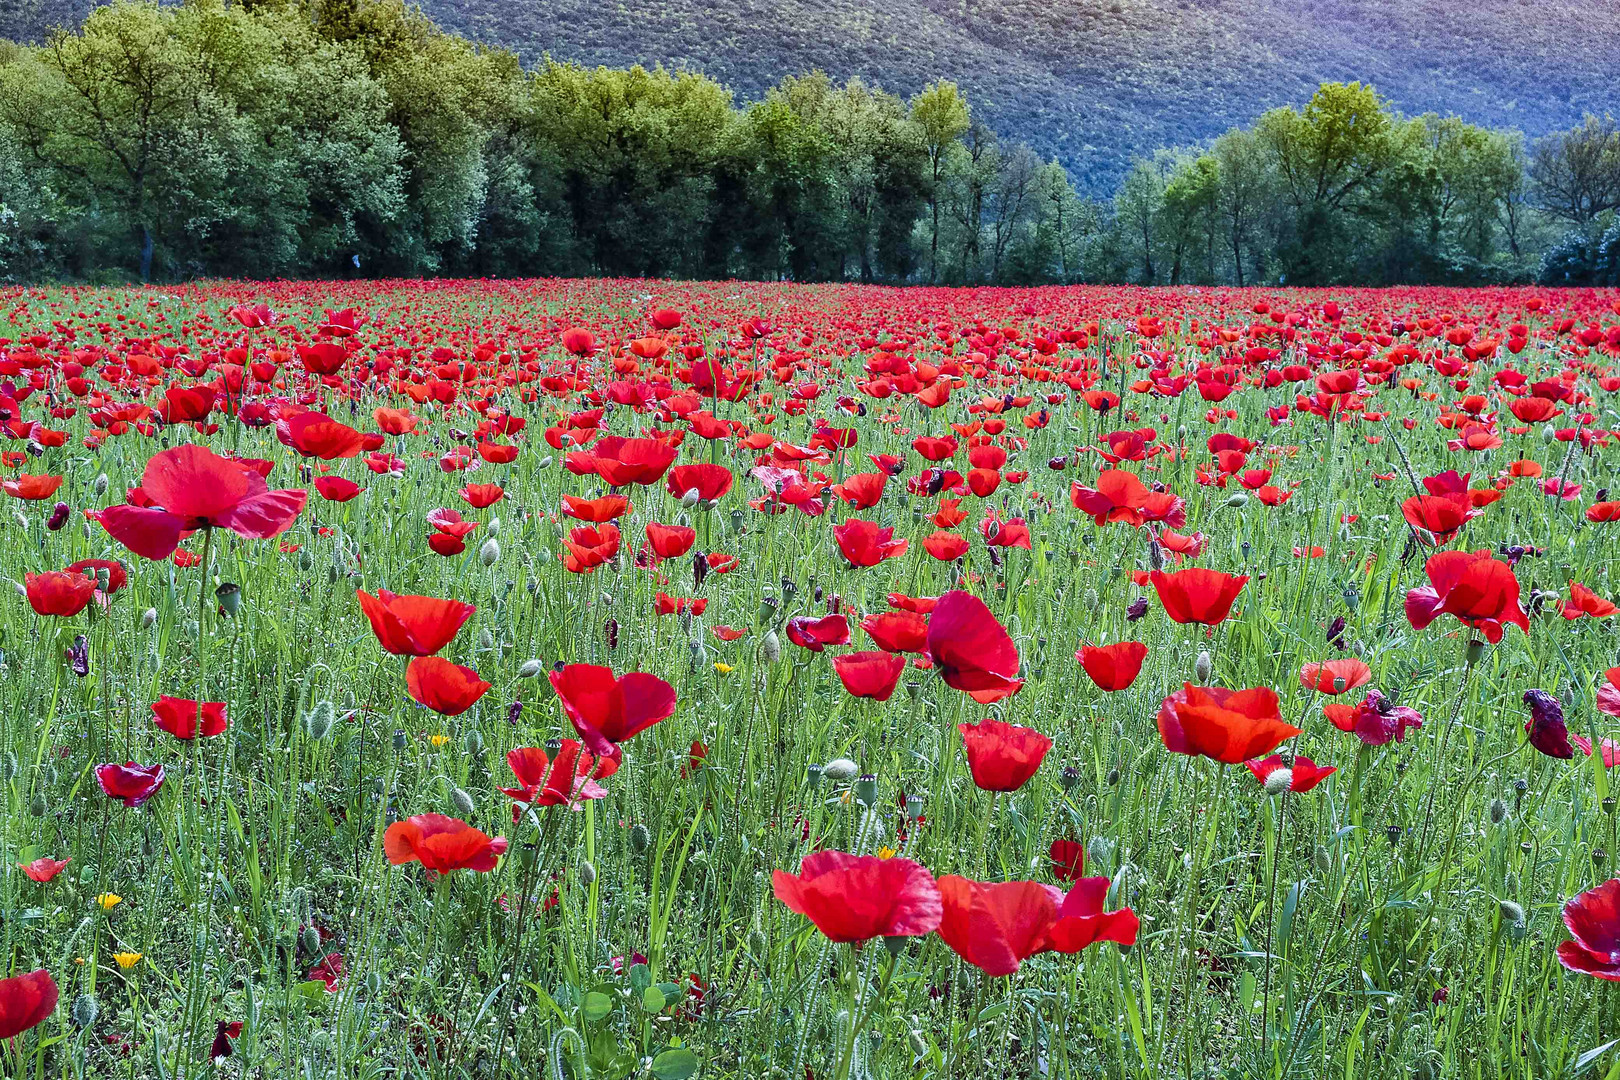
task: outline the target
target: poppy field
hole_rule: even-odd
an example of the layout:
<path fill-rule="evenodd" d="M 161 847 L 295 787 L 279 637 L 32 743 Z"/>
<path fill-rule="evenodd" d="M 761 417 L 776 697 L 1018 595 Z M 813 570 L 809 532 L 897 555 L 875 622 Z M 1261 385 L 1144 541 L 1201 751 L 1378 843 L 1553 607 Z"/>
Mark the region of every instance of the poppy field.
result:
<path fill-rule="evenodd" d="M 1 1074 L 45 1077 L 964 1077 L 1620 1078 L 1620 882 L 1614 876 L 1620 748 L 1620 293 L 1589 290 L 968 289 L 550 280 L 205 284 L 166 288 L 0 289 L 0 573 L 16 590 L 0 608 Z"/>

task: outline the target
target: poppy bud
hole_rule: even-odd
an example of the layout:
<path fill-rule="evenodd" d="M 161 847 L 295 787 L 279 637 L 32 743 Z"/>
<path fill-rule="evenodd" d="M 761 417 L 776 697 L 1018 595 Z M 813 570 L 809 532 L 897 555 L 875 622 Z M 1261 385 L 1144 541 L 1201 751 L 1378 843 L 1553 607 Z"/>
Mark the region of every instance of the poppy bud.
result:
<path fill-rule="evenodd" d="M 761 642 L 762 652 L 768 663 L 775 663 L 780 659 L 781 653 L 780 641 L 774 629 L 765 634 Z"/>
<path fill-rule="evenodd" d="M 1110 864 L 1114 850 L 1113 842 L 1104 836 L 1096 835 L 1091 838 L 1086 847 L 1086 857 L 1085 861 L 1087 865 L 1106 866 Z"/>
<path fill-rule="evenodd" d="M 1526 914 L 1522 906 L 1512 900 L 1499 900 L 1499 912 L 1502 923 L 1506 926 L 1522 926 L 1526 920 Z"/>
<path fill-rule="evenodd" d="M 616 649 L 618 643 L 619 631 L 619 625 L 615 619 L 609 618 L 604 625 L 604 639 L 606 646 L 610 651 Z"/>
<path fill-rule="evenodd" d="M 400 752 L 406 749 L 408 742 L 406 733 L 402 730 L 396 730 L 392 739 L 392 747 L 396 752 Z"/>
<path fill-rule="evenodd" d="M 68 503 L 59 500 L 54 506 L 51 514 L 47 521 L 47 528 L 51 531 L 58 531 L 66 524 L 70 511 L 70 507 Z"/>
<path fill-rule="evenodd" d="M 1494 824 L 1501 824 L 1505 819 L 1508 813 L 1506 805 L 1500 798 L 1494 798 L 1490 801 L 1488 809 L 1490 821 Z"/>
<path fill-rule="evenodd" d="M 853 761 L 847 758 L 835 758 L 822 767 L 822 772 L 829 781 L 836 783 L 841 783 L 855 778 L 858 773 L 858 765 Z"/>
<path fill-rule="evenodd" d="M 485 745 L 481 732 L 475 728 L 469 730 L 464 738 L 464 748 L 469 755 L 475 757 L 484 753 Z"/>
<path fill-rule="evenodd" d="M 763 932 L 757 928 L 750 931 L 747 941 L 749 950 L 756 958 L 768 952 L 768 940 Z"/>
<path fill-rule="evenodd" d="M 1164 565 L 1163 550 L 1158 540 L 1151 540 L 1149 546 L 1149 562 L 1152 569 L 1157 571 L 1162 570 Z"/>
<path fill-rule="evenodd" d="M 854 788 L 855 798 L 863 805 L 869 808 L 877 801 L 877 790 L 876 777 L 871 774 L 863 774 L 856 781 Z"/>
<path fill-rule="evenodd" d="M 701 492 L 695 487 L 686 490 L 680 499 L 680 504 L 683 509 L 690 509 L 697 505 L 701 498 Z"/>
<path fill-rule="evenodd" d="M 552 458 L 549 454 L 537 460 L 536 468 L 542 470 L 547 469 L 552 463 Z"/>
<path fill-rule="evenodd" d="M 320 948 L 321 941 L 319 932 L 312 924 L 303 928 L 299 938 L 299 944 L 307 955 L 313 956 L 317 954 Z"/>
<path fill-rule="evenodd" d="M 335 721 L 335 709 L 332 702 L 328 700 L 323 700 L 315 705 L 306 716 L 305 723 L 307 733 L 311 739 L 320 740 L 329 732 Z"/>
<path fill-rule="evenodd" d="M 478 649 L 481 651 L 487 651 L 492 650 L 495 646 L 495 639 L 492 631 L 486 627 L 480 630 L 478 637 Z"/>
<path fill-rule="evenodd" d="M 43 791 L 35 791 L 30 800 L 29 809 L 30 814 L 35 817 L 41 817 L 45 816 L 49 809 L 47 800 Z"/>
<path fill-rule="evenodd" d="M 485 527 L 487 535 L 492 536 L 498 535 L 501 529 L 501 521 L 499 517 L 492 517 Z"/>
<path fill-rule="evenodd" d="M 1121 771 L 1117 768 L 1111 768 L 1105 776 L 1105 780 L 1109 787 L 1113 787 L 1118 785 L 1121 779 Z"/>
<path fill-rule="evenodd" d="M 534 679 L 544 670 L 544 662 L 536 657 L 526 661 L 519 666 L 517 674 L 520 679 Z"/>
<path fill-rule="evenodd" d="M 464 818 L 470 818 L 475 814 L 476 808 L 473 798 L 469 793 L 460 787 L 451 786 L 450 801 L 457 812 Z"/>
<path fill-rule="evenodd" d="M 1541 436 L 1544 442 L 1550 443 L 1556 441 L 1557 435 L 1557 429 L 1551 424 L 1546 424 L 1541 431 Z"/>
<path fill-rule="evenodd" d="M 1225 502 L 1225 506 L 1233 508 L 1240 508 L 1246 506 L 1250 496 L 1245 492 L 1233 492 Z"/>
<path fill-rule="evenodd" d="M 313 553 L 306 549 L 299 551 L 298 559 L 300 568 L 306 571 L 310 570 L 313 566 L 314 560 Z"/>
<path fill-rule="evenodd" d="M 596 871 L 594 866 L 589 860 L 581 862 L 579 869 L 579 878 L 582 884 L 586 886 L 592 885 L 596 880 Z"/>
<path fill-rule="evenodd" d="M 500 560 L 501 550 L 498 541 L 494 536 L 490 536 L 481 546 L 479 550 L 479 559 L 482 566 L 487 568 L 492 566 Z"/>
<path fill-rule="evenodd" d="M 71 1009 L 72 1022 L 81 1030 L 91 1028 L 96 1022 L 99 1015 L 99 1003 L 96 997 L 90 993 L 82 993 L 74 999 Z"/>
<path fill-rule="evenodd" d="M 1195 659 L 1194 672 L 1197 682 L 1201 685 L 1207 685 L 1212 675 L 1213 661 L 1207 650 L 1201 650 Z"/>
<path fill-rule="evenodd" d="M 98 497 L 105 495 L 109 488 L 110 484 L 109 478 L 105 472 L 98 474 L 93 485 L 93 490 Z"/>

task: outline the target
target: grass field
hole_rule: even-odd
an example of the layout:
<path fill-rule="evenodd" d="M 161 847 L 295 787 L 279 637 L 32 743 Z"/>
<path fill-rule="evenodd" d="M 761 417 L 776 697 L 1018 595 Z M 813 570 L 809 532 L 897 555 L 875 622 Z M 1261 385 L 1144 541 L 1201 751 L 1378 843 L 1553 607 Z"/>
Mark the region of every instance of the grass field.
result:
<path fill-rule="evenodd" d="M 0 289 L 0 415 L 7 510 L 0 571 L 18 590 L 0 609 L 0 771 L 4 801 L 0 1061 L 15 1076 L 618 1077 L 1620 1077 L 1620 882 L 1602 890 L 1618 843 L 1608 764 L 1620 758 L 1619 593 L 1620 295 L 1587 291 L 961 290 L 602 281 L 215 283 L 171 289 Z"/>

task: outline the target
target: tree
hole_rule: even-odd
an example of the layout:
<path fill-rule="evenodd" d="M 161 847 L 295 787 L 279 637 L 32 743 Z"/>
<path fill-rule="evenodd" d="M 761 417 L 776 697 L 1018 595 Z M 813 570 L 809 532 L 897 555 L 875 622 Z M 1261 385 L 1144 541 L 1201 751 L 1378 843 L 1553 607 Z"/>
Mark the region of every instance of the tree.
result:
<path fill-rule="evenodd" d="M 1249 254 L 1248 263 L 1257 279 L 1261 268 L 1257 248 L 1261 223 L 1270 211 L 1277 192 L 1276 175 L 1267 146 L 1254 132 L 1234 129 L 1216 139 L 1210 152 L 1217 172 L 1216 211 L 1227 248 L 1232 258 L 1233 279 L 1238 286 L 1245 285 L 1245 252 Z"/>
<path fill-rule="evenodd" d="M 938 253 L 942 188 L 952 151 L 959 147 L 961 137 L 969 131 L 971 109 L 954 82 L 941 80 L 929 84 L 911 100 L 909 106 L 910 118 L 921 129 L 923 146 L 928 162 L 928 182 L 925 196 L 931 217 L 929 282 L 934 284 L 938 277 Z"/>
<path fill-rule="evenodd" d="M 1528 170 L 1536 203 L 1546 213 L 1584 228 L 1605 211 L 1620 208 L 1620 127 L 1610 115 L 1601 118 L 1588 114 L 1580 126 L 1545 136 L 1534 144 Z"/>

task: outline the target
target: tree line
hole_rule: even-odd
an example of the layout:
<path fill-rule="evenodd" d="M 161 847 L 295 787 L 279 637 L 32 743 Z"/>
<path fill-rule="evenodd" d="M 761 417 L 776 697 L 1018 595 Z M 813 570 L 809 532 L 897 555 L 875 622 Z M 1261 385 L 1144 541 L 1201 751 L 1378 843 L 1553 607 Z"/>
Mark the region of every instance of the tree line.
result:
<path fill-rule="evenodd" d="M 840 86 L 821 73 L 785 77 L 758 100 L 741 104 L 718 82 L 693 72 L 583 67 L 550 59 L 526 71 L 511 52 L 474 46 L 397 0 L 190 0 L 175 6 L 120 0 L 37 47 L 0 43 L 0 278 L 106 281 L 221 276 L 593 275 L 942 283 L 1130 282 L 1148 284 L 1367 283 L 1620 282 L 1620 131 L 1607 116 L 1537 141 L 1438 115 L 1405 118 L 1365 85 L 1325 83 L 1302 108 L 1277 108 L 1199 148 L 1162 150 L 1138 159 L 1111 199 L 1077 191 L 1066 168 L 992 132 L 955 84 L 940 79 L 907 99 L 855 80 Z"/>

